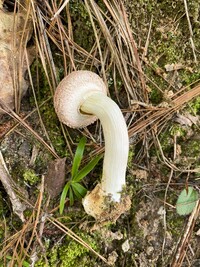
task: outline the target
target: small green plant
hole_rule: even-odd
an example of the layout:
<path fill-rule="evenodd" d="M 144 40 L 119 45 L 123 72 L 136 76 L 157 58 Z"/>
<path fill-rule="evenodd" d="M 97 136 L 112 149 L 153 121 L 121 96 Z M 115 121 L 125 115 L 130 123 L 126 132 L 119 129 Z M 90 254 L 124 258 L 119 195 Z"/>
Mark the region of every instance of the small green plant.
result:
<path fill-rule="evenodd" d="M 187 189 L 182 190 L 178 198 L 176 205 L 176 209 L 178 214 L 181 215 L 186 215 L 190 214 L 193 210 L 199 197 L 199 195 L 197 191 L 192 187 L 188 187 Z"/>
<path fill-rule="evenodd" d="M 71 177 L 69 181 L 66 184 L 62 192 L 60 202 L 60 214 L 62 214 L 64 209 L 65 200 L 68 194 L 68 196 L 70 201 L 70 205 L 73 205 L 75 197 L 79 199 L 83 198 L 86 194 L 87 190 L 84 186 L 80 184 L 81 180 L 90 172 L 92 171 L 102 157 L 102 155 L 100 155 L 91 160 L 87 165 L 80 170 L 79 169 L 80 164 L 83 157 L 84 149 L 85 149 L 86 139 L 84 136 L 83 138 L 81 138 L 77 147 L 73 161 L 71 172 Z"/>

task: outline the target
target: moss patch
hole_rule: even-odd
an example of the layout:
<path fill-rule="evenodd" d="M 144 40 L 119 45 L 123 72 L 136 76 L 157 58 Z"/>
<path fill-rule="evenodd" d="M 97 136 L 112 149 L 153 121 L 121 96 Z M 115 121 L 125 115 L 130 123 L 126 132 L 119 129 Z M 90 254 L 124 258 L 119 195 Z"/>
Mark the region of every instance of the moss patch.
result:
<path fill-rule="evenodd" d="M 143 50 L 146 44 L 148 34 L 150 30 L 147 49 L 143 64 L 143 68 L 146 75 L 148 77 L 147 82 L 149 89 L 149 98 L 153 104 L 158 104 L 162 102 L 164 98 L 164 92 L 172 89 L 176 93 L 182 86 L 189 85 L 200 78 L 200 70 L 199 65 L 195 63 L 195 55 L 198 61 L 199 53 L 194 54 L 190 40 L 190 33 L 187 18 L 185 14 L 185 10 L 184 3 L 178 0 L 168 1 L 141 0 L 136 2 L 126 0 L 127 9 L 132 27 L 140 44 L 140 51 L 143 55 L 144 51 Z M 199 13 L 200 5 L 194 0 L 187 1 L 193 36 L 192 36 L 196 51 L 200 50 L 200 45 L 199 40 L 200 36 L 199 23 Z M 172 64 L 177 64 L 181 66 L 179 70 L 170 72 L 166 71 L 165 66 Z M 151 29 L 150 29 L 150 20 L 151 22 Z"/>
<path fill-rule="evenodd" d="M 70 237 L 66 236 L 65 240 L 63 240 L 62 245 L 56 245 L 52 248 L 48 247 L 46 254 L 47 262 L 43 259 L 38 260 L 35 266 L 37 267 L 41 266 L 42 267 L 52 267 L 56 266 L 65 267 L 76 267 L 78 266 L 83 267 L 87 266 L 88 267 L 93 267 L 96 261 L 94 254 L 91 258 L 91 252 L 86 248 L 82 245 L 75 241 Z M 88 234 L 82 232 L 78 232 L 77 234 L 94 249 L 97 251 L 98 249 L 98 245 L 94 238 Z"/>

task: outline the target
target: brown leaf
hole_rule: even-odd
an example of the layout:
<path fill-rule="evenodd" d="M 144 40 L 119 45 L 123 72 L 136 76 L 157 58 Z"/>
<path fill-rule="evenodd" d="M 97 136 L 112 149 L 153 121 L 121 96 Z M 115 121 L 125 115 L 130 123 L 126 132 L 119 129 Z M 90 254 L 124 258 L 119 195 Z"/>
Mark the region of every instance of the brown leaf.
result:
<path fill-rule="evenodd" d="M 61 158 L 63 159 L 56 159 L 51 162 L 50 162 L 47 173 L 45 177 L 45 184 L 47 192 L 48 192 L 51 197 L 55 197 L 59 195 L 63 188 L 65 183 L 65 164 L 66 158 Z"/>
<path fill-rule="evenodd" d="M 32 20 L 30 14 L 31 13 L 26 11 L 29 10 L 28 1 L 10 1 L 12 2 L 16 2 L 17 12 L 7 12 L 4 1 L 0 0 L 0 52 L 0 91 L 1 101 L 7 106 L 12 109 L 16 106 L 16 95 L 19 102 L 24 94 L 25 94 L 29 86 L 29 84 L 25 77 L 27 70 L 32 62 L 34 58 L 35 50 L 33 47 L 28 47 L 27 43 L 30 39 L 33 31 Z M 0 114 L 6 112 L 2 109 L 0 109 Z"/>

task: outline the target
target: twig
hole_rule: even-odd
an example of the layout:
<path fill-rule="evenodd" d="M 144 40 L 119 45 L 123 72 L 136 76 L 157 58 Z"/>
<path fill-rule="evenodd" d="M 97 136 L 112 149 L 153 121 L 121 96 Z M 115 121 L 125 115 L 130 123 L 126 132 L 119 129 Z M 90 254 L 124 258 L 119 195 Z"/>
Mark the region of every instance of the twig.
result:
<path fill-rule="evenodd" d="M 167 226 L 166 212 L 167 212 L 166 210 L 167 196 L 170 185 L 174 174 L 174 172 L 173 168 L 172 169 L 171 167 L 170 174 L 167 184 L 165 191 L 164 200 L 164 208 L 165 212 L 163 214 L 164 230 L 164 238 L 162 248 L 162 259 L 164 259 L 164 251 L 166 242 Z M 175 134 L 174 139 L 174 153 L 173 158 L 174 162 L 176 158 L 176 154 L 177 148 L 176 150 L 177 138 Z M 160 145 L 160 150 L 162 150 L 162 148 Z"/>
<path fill-rule="evenodd" d="M 151 20 L 150 21 L 148 33 L 145 45 L 144 50 L 142 57 L 143 60 L 147 55 L 148 48 L 149 44 L 150 35 L 152 27 L 152 24 L 153 18 L 151 15 Z"/>
<path fill-rule="evenodd" d="M 14 182 L 13 182 L 11 177 L 10 176 L 7 168 L 2 154 L 0 150 L 0 179 L 9 197 L 12 204 L 13 210 L 14 213 L 20 218 L 22 222 L 25 222 L 25 219 L 23 213 L 26 208 L 26 206 L 20 202 L 20 201 L 14 190 L 13 191 Z"/>
<path fill-rule="evenodd" d="M 197 63 L 197 59 L 195 51 L 195 46 L 194 42 L 192 38 L 193 37 L 193 33 L 191 24 L 188 11 L 187 2 L 186 0 L 182 0 L 184 1 L 185 10 L 188 23 L 189 30 L 190 34 L 190 38 L 189 38 L 190 40 L 193 53 L 195 63 Z"/>

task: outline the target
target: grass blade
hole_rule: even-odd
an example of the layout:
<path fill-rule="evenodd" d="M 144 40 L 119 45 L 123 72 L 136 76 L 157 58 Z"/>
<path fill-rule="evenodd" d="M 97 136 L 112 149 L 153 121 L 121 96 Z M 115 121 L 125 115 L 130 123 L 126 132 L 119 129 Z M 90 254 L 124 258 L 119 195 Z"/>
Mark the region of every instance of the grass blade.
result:
<path fill-rule="evenodd" d="M 64 188 L 61 195 L 60 202 L 60 214 L 64 213 L 63 212 L 66 198 L 70 185 L 70 183 L 67 183 Z"/>
<path fill-rule="evenodd" d="M 69 189 L 69 195 L 70 205 L 71 207 L 74 203 L 74 196 L 71 185 Z"/>
<path fill-rule="evenodd" d="M 84 137 L 83 136 L 80 140 L 76 150 L 75 155 L 73 161 L 71 173 L 72 178 L 73 180 L 73 178 L 78 172 L 79 167 L 82 159 L 85 146 L 86 142 L 86 138 Z"/>
<path fill-rule="evenodd" d="M 86 194 L 87 193 L 87 189 L 79 183 L 72 183 L 72 188 L 74 192 L 74 193 L 78 199 L 79 199 L 83 198 Z"/>
<path fill-rule="evenodd" d="M 74 182 L 80 182 L 90 171 L 94 169 L 94 168 L 102 157 L 104 156 L 102 155 L 100 155 L 96 157 L 92 160 L 84 167 L 83 166 L 83 170 L 82 168 L 73 179 Z"/>

